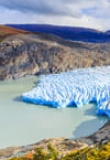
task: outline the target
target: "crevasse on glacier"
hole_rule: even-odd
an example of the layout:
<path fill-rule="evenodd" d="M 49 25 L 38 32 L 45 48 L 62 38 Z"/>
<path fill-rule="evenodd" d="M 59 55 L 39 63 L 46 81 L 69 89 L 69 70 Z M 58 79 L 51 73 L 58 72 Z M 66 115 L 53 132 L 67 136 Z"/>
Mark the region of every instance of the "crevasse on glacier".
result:
<path fill-rule="evenodd" d="M 100 114 L 105 114 L 110 117 L 110 70 L 110 66 L 101 66 L 103 67 L 98 67 L 82 69 L 78 69 L 73 71 L 66 72 L 58 74 L 54 74 L 43 76 L 41 76 L 38 84 L 32 91 L 25 93 L 22 95 L 23 101 L 30 102 L 35 104 L 50 105 L 57 108 L 62 107 L 71 106 L 74 104 L 78 107 L 79 107 L 92 101 L 98 102 L 97 103 L 97 113 Z"/>

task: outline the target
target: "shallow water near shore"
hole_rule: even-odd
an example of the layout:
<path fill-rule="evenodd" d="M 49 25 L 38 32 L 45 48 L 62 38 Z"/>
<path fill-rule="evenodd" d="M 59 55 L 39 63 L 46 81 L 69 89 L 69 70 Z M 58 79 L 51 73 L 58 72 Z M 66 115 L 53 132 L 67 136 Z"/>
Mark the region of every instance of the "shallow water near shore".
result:
<path fill-rule="evenodd" d="M 103 124 L 107 122 L 108 118 L 105 116 L 97 116 L 96 113 L 96 106 L 95 104 L 91 104 L 84 106 L 80 108 L 72 108 L 74 107 L 60 109 L 50 108 L 50 107 L 31 104 L 26 103 L 22 101 L 21 97 L 22 93 L 23 93 L 30 90 L 34 87 L 35 87 L 37 83 L 38 77 L 33 76 L 29 76 L 24 78 L 20 78 L 16 80 L 10 80 L 2 82 L 0 82 L 0 149 L 12 146 L 16 146 L 25 145 L 37 142 L 41 140 L 46 138 L 63 137 L 69 138 L 73 139 L 79 137 L 87 136 L 93 133 L 103 126 Z"/>

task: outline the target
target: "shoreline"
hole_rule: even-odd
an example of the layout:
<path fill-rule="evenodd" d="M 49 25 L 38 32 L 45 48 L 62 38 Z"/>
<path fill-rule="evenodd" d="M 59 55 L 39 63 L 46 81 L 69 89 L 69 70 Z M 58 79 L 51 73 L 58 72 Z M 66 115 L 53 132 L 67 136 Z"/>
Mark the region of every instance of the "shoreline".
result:
<path fill-rule="evenodd" d="M 44 150 L 46 151 L 48 146 L 48 144 L 52 144 L 53 147 L 56 147 L 54 148 L 62 153 L 60 154 L 69 153 L 74 149 L 78 150 L 83 149 L 87 147 L 91 147 L 95 145 L 101 145 L 106 143 L 109 142 L 110 138 L 110 121 L 107 122 L 107 123 L 96 132 L 93 134 L 89 136 L 80 138 L 73 140 L 72 140 L 65 138 L 59 138 L 45 139 L 40 141 L 40 142 L 29 145 L 24 146 L 12 147 L 7 148 L 3 149 L 0 149 L 0 158 L 11 158 L 17 156 L 24 155 L 28 153 L 33 153 L 36 148 L 40 147 Z"/>

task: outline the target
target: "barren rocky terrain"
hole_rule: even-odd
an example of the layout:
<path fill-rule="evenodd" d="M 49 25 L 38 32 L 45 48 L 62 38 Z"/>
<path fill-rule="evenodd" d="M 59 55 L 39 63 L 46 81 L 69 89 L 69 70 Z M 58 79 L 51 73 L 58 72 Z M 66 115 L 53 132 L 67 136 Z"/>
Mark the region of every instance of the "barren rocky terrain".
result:
<path fill-rule="evenodd" d="M 8 79 L 11 78 L 15 78 L 28 75 L 34 74 L 38 75 L 43 74 L 54 73 L 58 73 L 74 69 L 76 68 L 91 67 L 102 65 L 109 65 L 110 63 L 110 45 L 109 43 L 105 43 L 97 44 L 93 43 L 75 42 L 67 41 L 56 36 L 39 33 L 35 34 L 20 34 L 9 36 L 6 37 L 0 44 L 0 80 Z"/>

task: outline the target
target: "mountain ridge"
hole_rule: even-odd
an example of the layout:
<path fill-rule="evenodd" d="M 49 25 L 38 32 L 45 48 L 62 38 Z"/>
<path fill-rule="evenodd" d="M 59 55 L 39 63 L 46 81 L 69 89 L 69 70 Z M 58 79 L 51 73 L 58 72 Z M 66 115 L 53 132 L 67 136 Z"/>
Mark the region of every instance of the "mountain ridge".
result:
<path fill-rule="evenodd" d="M 6 24 L 6 26 L 9 26 L 14 28 L 26 30 L 32 32 L 37 32 L 48 33 L 56 35 L 65 39 L 66 40 L 79 41 L 86 42 L 97 43 L 101 43 L 110 42 L 110 34 L 108 32 L 104 32 L 89 28 L 77 27 L 64 26 L 60 26 L 44 24 Z"/>

